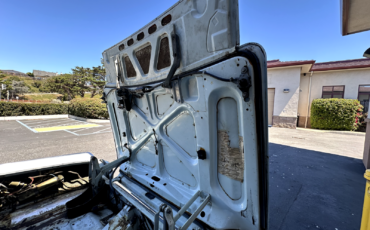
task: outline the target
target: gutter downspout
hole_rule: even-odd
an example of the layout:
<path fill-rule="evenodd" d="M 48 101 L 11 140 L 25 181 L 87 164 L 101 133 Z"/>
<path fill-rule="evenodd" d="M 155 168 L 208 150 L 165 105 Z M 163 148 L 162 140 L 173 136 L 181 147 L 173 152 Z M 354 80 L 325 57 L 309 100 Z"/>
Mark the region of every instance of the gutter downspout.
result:
<path fill-rule="evenodd" d="M 311 71 L 309 82 L 309 92 L 308 97 L 307 110 L 305 124 L 305 128 L 307 128 L 308 119 L 310 106 L 311 90 L 312 79 L 313 71 Z"/>

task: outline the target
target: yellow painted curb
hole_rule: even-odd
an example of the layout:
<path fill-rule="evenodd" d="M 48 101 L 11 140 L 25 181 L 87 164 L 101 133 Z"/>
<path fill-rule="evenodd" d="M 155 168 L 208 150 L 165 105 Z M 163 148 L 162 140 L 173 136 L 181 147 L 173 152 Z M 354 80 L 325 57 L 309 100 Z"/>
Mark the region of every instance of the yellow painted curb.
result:
<path fill-rule="evenodd" d="M 40 132 L 57 131 L 60 130 L 77 129 L 82 128 L 94 127 L 98 127 L 101 125 L 93 124 L 82 124 L 84 125 L 80 125 L 64 126 L 56 126 L 52 127 L 36 128 L 34 129 L 35 131 Z"/>

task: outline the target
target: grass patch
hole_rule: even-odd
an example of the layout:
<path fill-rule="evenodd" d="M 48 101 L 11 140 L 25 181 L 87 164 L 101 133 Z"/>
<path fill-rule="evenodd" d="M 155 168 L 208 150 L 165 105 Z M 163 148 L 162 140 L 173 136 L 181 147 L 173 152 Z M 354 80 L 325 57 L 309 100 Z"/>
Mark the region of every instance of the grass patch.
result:
<path fill-rule="evenodd" d="M 48 101 L 52 101 L 54 99 L 58 99 L 56 98 L 63 96 L 60 94 L 41 94 L 37 95 L 25 95 L 23 96 L 25 100 L 31 100 Z"/>

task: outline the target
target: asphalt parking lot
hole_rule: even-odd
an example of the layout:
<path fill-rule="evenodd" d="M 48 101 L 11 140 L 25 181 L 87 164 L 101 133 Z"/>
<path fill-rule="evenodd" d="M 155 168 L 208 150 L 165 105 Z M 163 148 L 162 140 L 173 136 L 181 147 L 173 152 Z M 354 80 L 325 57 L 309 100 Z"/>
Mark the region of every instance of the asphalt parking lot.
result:
<path fill-rule="evenodd" d="M 362 156 L 365 138 L 363 134 L 359 136 L 300 129 L 269 128 L 269 167 L 269 176 L 270 229 L 279 230 L 317 229 L 338 230 L 359 230 L 360 226 L 365 186 L 365 180 L 363 176 L 365 168 L 362 162 Z"/>
<path fill-rule="evenodd" d="M 269 174 L 270 178 L 269 205 L 269 229 L 274 230 L 323 229 L 334 230 L 356 230 L 360 228 L 365 182 L 363 175 L 365 169 L 362 163 L 362 153 L 364 145 L 364 135 L 350 135 L 299 129 L 269 128 Z M 109 123 L 97 124 L 82 122 L 69 119 L 42 120 L 0 121 L 0 163 L 13 162 L 81 152 L 90 152 L 99 158 L 110 161 L 116 159 L 113 138 Z"/>
<path fill-rule="evenodd" d="M 10 121 L 0 121 L 0 163 L 6 163 L 62 155 L 83 152 L 89 152 L 100 158 L 110 161 L 115 160 L 115 151 L 113 138 L 111 130 L 110 123 L 91 123 L 64 118 L 62 119 L 28 120 Z"/>

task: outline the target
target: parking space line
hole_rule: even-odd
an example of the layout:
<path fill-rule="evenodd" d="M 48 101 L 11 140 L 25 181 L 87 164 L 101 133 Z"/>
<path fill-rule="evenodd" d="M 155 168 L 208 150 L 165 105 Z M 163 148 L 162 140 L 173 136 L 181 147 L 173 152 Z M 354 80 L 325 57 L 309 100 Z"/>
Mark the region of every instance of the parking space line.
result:
<path fill-rule="evenodd" d="M 16 120 L 18 123 L 30 130 L 35 133 L 39 133 L 38 132 L 32 129 L 18 120 Z"/>
<path fill-rule="evenodd" d="M 101 125 L 93 124 L 83 124 L 81 125 L 62 126 L 57 126 L 41 128 L 35 128 L 34 130 L 38 132 L 45 132 L 56 131 L 70 129 L 76 129 L 92 127 L 98 127 Z"/>
<path fill-rule="evenodd" d="M 48 123 L 58 121 L 58 122 L 61 121 L 67 121 L 70 119 L 49 119 L 45 120 L 35 120 L 37 121 L 27 120 L 23 122 L 28 125 L 29 125 L 41 123 Z"/>
<path fill-rule="evenodd" d="M 69 133 L 73 134 L 77 136 L 78 136 L 80 135 L 68 130 L 63 130 Z"/>

